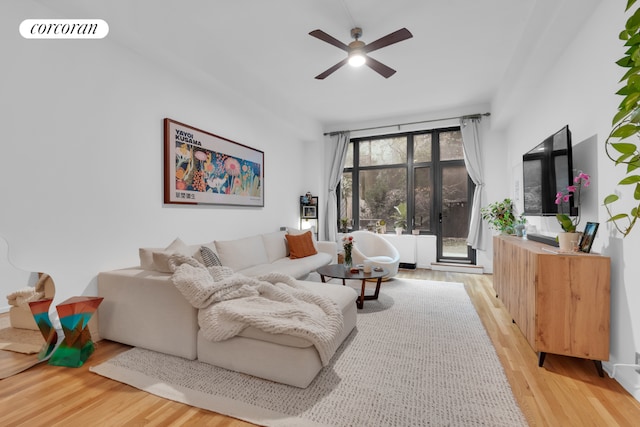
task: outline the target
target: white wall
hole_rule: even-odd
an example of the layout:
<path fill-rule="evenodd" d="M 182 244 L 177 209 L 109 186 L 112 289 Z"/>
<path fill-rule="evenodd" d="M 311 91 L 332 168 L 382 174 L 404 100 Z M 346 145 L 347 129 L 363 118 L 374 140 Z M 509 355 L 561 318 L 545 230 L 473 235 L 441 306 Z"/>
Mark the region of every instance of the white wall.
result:
<path fill-rule="evenodd" d="M 640 228 L 624 239 L 606 222 L 607 218 L 601 201 L 612 191 L 624 172 L 605 157 L 604 142 L 611 129 L 611 120 L 621 99 L 614 94 L 618 88 L 618 82 L 624 71 L 614 63 L 622 56 L 624 49 L 617 37 L 626 20 L 623 2 L 602 2 L 577 35 L 573 43 L 561 54 L 556 63 L 541 76 L 539 84 L 534 88 L 519 87 L 501 88 L 511 92 L 520 102 L 516 105 L 509 105 L 511 118 L 505 129 L 508 153 L 507 172 L 511 171 L 510 183 L 521 178 L 513 172 L 521 169 L 522 154 L 568 123 L 572 132 L 575 155 L 574 166 L 592 175 L 593 185 L 584 192 L 581 226 L 587 221 L 595 221 L 601 224 L 592 250 L 611 257 L 611 357 L 605 367 L 610 374 L 616 363 L 635 363 L 634 356 L 640 349 L 640 290 L 638 279 L 640 275 Z M 618 368 L 615 378 L 640 401 L 640 376 L 631 368 Z M 553 233 L 560 231 L 557 221 L 552 217 L 535 220 L 539 231 Z M 499 110 L 504 107 L 496 102 L 494 109 L 498 115 L 506 112 Z M 631 194 L 626 194 L 627 201 L 632 199 Z"/>
<path fill-rule="evenodd" d="M 142 246 L 166 246 L 177 236 L 190 243 L 230 239 L 298 224 L 298 196 L 309 190 L 320 191 L 323 156 L 321 129 L 317 124 L 288 123 L 274 111 L 268 111 L 232 92 L 219 82 L 197 75 L 189 82 L 171 68 L 188 64 L 157 64 L 108 38 L 101 40 L 24 40 L 17 31 L 22 19 L 56 17 L 46 7 L 25 0 L 3 10 L 0 19 L 0 46 L 3 57 L 0 73 L 0 103 L 2 138 L 0 236 L 6 237 L 15 266 L 25 270 L 48 272 L 57 287 L 56 302 L 74 295 L 96 294 L 96 276 L 98 272 L 138 264 L 138 248 Z M 166 116 L 263 151 L 265 155 L 265 208 L 246 208 L 230 206 L 188 206 L 163 205 L 162 121 Z"/>

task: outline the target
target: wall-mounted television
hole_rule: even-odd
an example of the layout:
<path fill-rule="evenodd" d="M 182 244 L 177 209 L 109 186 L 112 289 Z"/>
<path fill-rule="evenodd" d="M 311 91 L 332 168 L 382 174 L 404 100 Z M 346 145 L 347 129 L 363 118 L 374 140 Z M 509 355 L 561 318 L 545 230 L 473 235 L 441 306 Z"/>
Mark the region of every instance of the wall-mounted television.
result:
<path fill-rule="evenodd" d="M 573 168 L 571 134 L 568 125 L 547 138 L 528 152 L 523 155 L 523 183 L 524 215 L 539 216 L 554 215 L 558 213 L 565 213 L 573 216 L 577 215 L 577 209 L 574 205 L 573 198 L 567 203 L 555 204 L 555 197 L 558 192 L 564 191 L 573 181 Z"/>

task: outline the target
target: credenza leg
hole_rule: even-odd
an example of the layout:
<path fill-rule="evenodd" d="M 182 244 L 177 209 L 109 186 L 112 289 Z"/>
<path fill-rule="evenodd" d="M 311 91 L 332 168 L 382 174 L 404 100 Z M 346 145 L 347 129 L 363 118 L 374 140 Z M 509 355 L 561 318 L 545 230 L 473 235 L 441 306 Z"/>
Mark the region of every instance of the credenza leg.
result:
<path fill-rule="evenodd" d="M 602 362 L 599 360 L 594 360 L 594 363 L 598 372 L 598 374 L 600 377 L 604 377 L 604 372 L 602 366 Z"/>
<path fill-rule="evenodd" d="M 538 356 L 539 356 L 538 362 L 538 366 L 541 367 L 543 366 L 546 355 L 546 352 L 539 352 Z"/>

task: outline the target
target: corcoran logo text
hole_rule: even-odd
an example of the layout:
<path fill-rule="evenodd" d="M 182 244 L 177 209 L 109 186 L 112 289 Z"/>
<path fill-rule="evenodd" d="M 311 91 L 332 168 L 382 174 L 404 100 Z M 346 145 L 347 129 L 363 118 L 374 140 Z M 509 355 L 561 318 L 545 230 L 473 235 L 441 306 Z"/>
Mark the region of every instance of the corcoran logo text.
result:
<path fill-rule="evenodd" d="M 25 19 L 20 25 L 19 30 L 22 37 L 29 39 L 102 39 L 109 33 L 109 26 L 104 20 L 98 19 Z"/>

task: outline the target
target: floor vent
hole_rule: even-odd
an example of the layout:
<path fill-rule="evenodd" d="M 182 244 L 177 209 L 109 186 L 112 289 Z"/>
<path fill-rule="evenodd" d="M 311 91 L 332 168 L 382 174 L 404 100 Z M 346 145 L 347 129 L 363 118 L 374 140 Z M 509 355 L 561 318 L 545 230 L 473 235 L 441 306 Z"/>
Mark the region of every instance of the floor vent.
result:
<path fill-rule="evenodd" d="M 482 266 L 462 264 L 452 263 L 433 262 L 431 265 L 431 269 L 437 271 L 443 271 L 464 273 L 475 274 L 483 274 L 484 270 Z"/>

